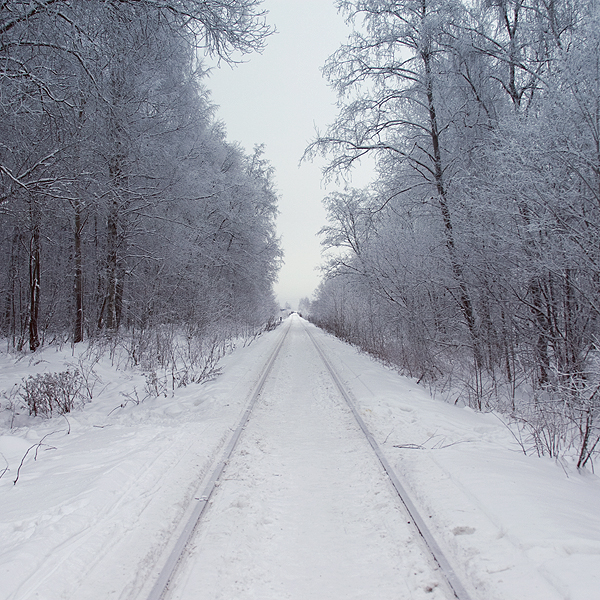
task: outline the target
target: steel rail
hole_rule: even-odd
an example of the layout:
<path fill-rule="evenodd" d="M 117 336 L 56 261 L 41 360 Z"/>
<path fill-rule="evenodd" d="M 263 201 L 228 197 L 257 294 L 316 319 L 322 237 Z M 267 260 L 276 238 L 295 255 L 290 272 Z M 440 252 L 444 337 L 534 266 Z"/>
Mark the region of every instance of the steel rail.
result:
<path fill-rule="evenodd" d="M 250 417 L 252 411 L 263 389 L 275 361 L 282 347 L 291 326 L 291 322 L 282 333 L 274 349 L 264 366 L 245 410 L 224 451 L 221 459 L 214 469 L 200 497 L 195 499 L 197 502 L 191 514 L 168 557 L 149 595 L 148 600 L 162 600 L 168 591 L 169 585 L 183 556 L 184 550 L 207 509 L 210 499 L 229 460 Z"/>
<path fill-rule="evenodd" d="M 307 333 L 340 393 L 344 399 L 363 433 L 367 439 L 385 471 L 412 521 L 441 571 L 456 599 L 461 600 L 473 600 L 467 591 L 424 520 L 415 506 L 394 470 L 356 408 L 356 402 L 352 394 L 342 382 L 335 369 L 311 331 L 308 326 L 304 325 L 305 331 Z"/>

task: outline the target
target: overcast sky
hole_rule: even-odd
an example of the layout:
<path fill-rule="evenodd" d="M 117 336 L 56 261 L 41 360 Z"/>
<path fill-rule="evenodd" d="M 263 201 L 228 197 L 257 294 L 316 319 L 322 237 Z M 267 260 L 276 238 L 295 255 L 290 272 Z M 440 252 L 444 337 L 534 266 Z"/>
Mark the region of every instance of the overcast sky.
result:
<path fill-rule="evenodd" d="M 275 291 L 282 307 L 287 302 L 296 309 L 300 298 L 311 295 L 319 283 L 320 247 L 317 233 L 325 223 L 325 212 L 320 202 L 330 189 L 322 187 L 321 166 L 316 163 L 299 163 L 305 148 L 314 136 L 316 126 L 322 131 L 336 116 L 335 96 L 319 72 L 325 61 L 347 37 L 349 30 L 335 8 L 333 0 L 264 0 L 263 7 L 269 11 L 268 22 L 276 27 L 278 32 L 270 38 L 263 54 L 249 56 L 246 63 L 232 68 L 224 66 L 212 72 L 207 82 L 214 103 L 219 106 L 218 118 L 225 122 L 229 140 L 239 142 L 250 152 L 255 144 L 265 143 L 267 158 L 275 168 L 276 185 L 280 194 L 278 228 L 285 254 L 285 261 Z"/>

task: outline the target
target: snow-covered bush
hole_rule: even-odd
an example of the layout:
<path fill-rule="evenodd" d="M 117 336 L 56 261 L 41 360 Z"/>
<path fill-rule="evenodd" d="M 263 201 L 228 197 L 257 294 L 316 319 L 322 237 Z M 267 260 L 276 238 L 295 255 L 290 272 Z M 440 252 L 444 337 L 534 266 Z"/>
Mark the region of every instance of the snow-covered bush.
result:
<path fill-rule="evenodd" d="M 83 381 L 79 370 L 67 371 L 62 372 L 38 374 L 23 380 L 19 393 L 29 410 L 30 415 L 49 418 L 54 414 L 62 415 L 71 412 L 78 402 L 83 403 L 84 398 L 81 392 Z"/>

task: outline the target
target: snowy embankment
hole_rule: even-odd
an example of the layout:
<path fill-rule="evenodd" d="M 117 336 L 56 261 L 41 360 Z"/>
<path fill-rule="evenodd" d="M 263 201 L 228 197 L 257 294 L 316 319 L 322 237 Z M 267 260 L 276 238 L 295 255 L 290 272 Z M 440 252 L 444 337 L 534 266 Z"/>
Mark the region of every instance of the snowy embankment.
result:
<path fill-rule="evenodd" d="M 458 568 L 478 591 L 480 599 L 591 600 L 600 599 L 600 478 L 588 472 L 578 472 L 572 464 L 558 464 L 552 459 L 524 456 L 513 435 L 496 415 L 476 413 L 467 407 L 460 408 L 432 398 L 419 385 L 388 370 L 330 336 L 324 336 L 324 343 L 345 380 L 350 383 L 364 419 L 410 491 L 412 497 Z"/>
<path fill-rule="evenodd" d="M 143 374 L 117 370 L 106 357 L 94 367 L 99 378 L 94 391 L 94 398 L 83 410 L 49 420 L 19 416 L 9 429 L 13 415 L 4 399 L 0 437 L 0 473 L 8 467 L 0 481 L 0 599 L 6 599 L 109 598 L 133 597 L 154 568 L 161 553 L 171 540 L 187 510 L 187 504 L 222 447 L 241 412 L 248 389 L 271 348 L 272 337 L 265 336 L 221 360 L 225 372 L 218 380 L 177 390 L 173 396 L 156 398 L 137 405 L 126 398 L 142 394 L 146 382 Z M 35 354 L 35 363 L 26 358 L 16 362 L 3 355 L 0 373 L 0 390 L 10 390 L 14 384 L 31 373 L 64 371 L 79 366 L 77 357 L 50 348 Z M 18 482 L 13 484 L 23 457 L 32 446 L 20 471 Z"/>
<path fill-rule="evenodd" d="M 223 373 L 216 381 L 176 390 L 174 395 L 121 406 L 125 395 L 144 388 L 143 375 L 113 368 L 107 359 L 94 367 L 100 379 L 94 390 L 94 399 L 82 410 L 48 420 L 21 416 L 14 420 L 10 410 L 2 410 L 0 441 L 0 513 L 0 600 L 138 598 L 185 518 L 188 500 L 194 495 L 242 412 L 246 398 L 278 336 L 277 331 L 262 336 L 249 347 L 239 349 L 222 361 Z M 494 415 L 480 414 L 432 399 L 422 388 L 331 337 L 318 333 L 319 339 L 356 398 L 360 412 L 421 509 L 457 570 L 465 575 L 476 600 L 592 600 L 600 596 L 600 479 L 589 473 L 578 473 L 571 465 L 525 456 L 508 430 Z M 70 353 L 47 349 L 35 356 L 36 363 L 2 356 L 0 390 L 8 390 L 29 373 L 62 371 L 79 363 Z M 17 470 L 27 452 L 16 485 Z"/>

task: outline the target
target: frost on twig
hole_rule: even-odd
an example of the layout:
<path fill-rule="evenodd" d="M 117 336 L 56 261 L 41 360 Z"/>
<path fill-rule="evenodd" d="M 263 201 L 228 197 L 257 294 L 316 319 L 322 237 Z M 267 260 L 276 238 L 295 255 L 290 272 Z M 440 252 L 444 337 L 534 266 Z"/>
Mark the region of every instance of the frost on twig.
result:
<path fill-rule="evenodd" d="M 4 454 L 0 453 L 6 464 L 4 468 L 0 474 L 0 479 L 2 478 L 9 469 L 9 464 Z"/>

